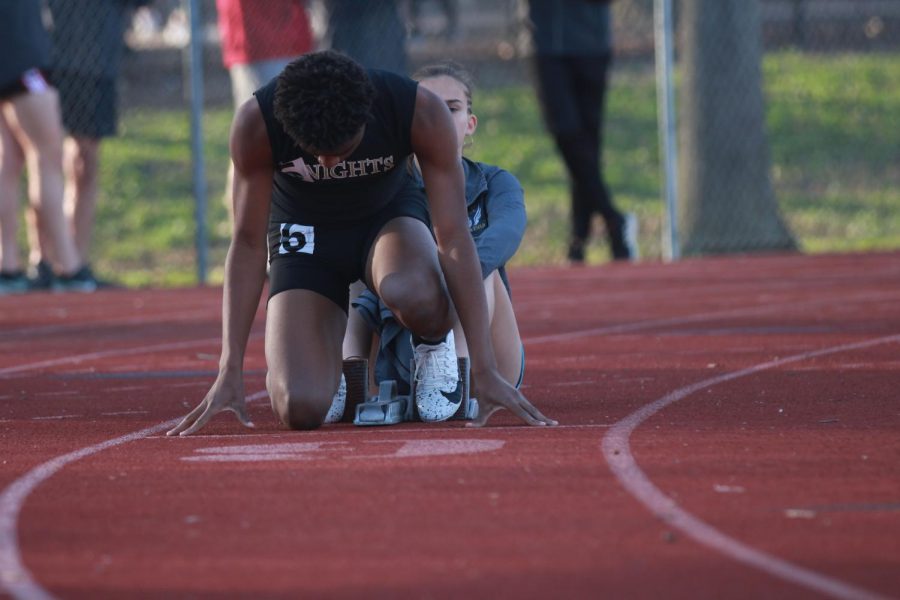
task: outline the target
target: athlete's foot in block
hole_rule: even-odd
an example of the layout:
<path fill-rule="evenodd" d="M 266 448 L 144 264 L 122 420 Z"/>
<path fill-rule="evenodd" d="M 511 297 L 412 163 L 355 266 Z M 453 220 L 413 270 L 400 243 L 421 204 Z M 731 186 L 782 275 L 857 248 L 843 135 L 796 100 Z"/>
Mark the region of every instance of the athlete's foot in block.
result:
<path fill-rule="evenodd" d="M 447 420 L 455 414 L 459 409 L 462 398 L 463 386 L 460 380 L 458 363 L 452 330 L 442 342 L 435 344 L 422 343 L 414 346 L 415 376 L 415 400 L 420 419 L 426 422 L 435 422 Z"/>
<path fill-rule="evenodd" d="M 342 372 L 339 387 L 333 398 L 333 402 L 325 419 L 325 423 L 331 424 L 341 421 L 345 410 L 347 394 L 347 386 L 344 374 Z"/>

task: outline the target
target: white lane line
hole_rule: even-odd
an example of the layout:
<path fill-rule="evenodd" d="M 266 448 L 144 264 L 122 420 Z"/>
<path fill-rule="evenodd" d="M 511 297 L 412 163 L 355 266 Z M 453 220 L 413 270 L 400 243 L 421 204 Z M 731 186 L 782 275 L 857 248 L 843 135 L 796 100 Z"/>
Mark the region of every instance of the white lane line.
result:
<path fill-rule="evenodd" d="M 100 322 L 105 326 L 114 325 L 122 326 L 147 324 L 160 320 L 173 319 L 179 321 L 189 321 L 199 317 L 210 317 L 210 310 L 202 310 L 186 311 L 182 310 L 172 312 L 155 313 L 151 315 L 129 316 L 121 318 L 106 319 Z M 26 327 L 5 331 L 4 335 L 26 336 L 47 335 L 62 333 L 74 329 L 85 329 L 97 323 L 78 321 L 74 322 Z M 83 317 L 96 315 L 79 315 Z"/>
<path fill-rule="evenodd" d="M 664 326 L 680 325 L 732 317 L 772 313 L 802 306 L 806 311 L 810 307 L 821 305 L 833 305 L 837 302 L 845 303 L 861 301 L 875 301 L 892 300 L 900 297 L 897 293 L 888 293 L 880 294 L 862 293 L 854 296 L 850 295 L 839 301 L 833 298 L 820 299 L 809 301 L 757 305 L 704 313 L 619 324 L 568 332 L 527 337 L 522 341 L 527 345 L 566 341 L 579 338 L 600 335 L 629 333 Z"/>
<path fill-rule="evenodd" d="M 71 364 L 77 364 L 87 360 L 93 360 L 110 357 L 130 356 L 147 353 L 175 350 L 221 343 L 221 336 L 213 338 L 160 344 L 121 349 L 116 349 L 75 355 L 18 365 L 0 369 L 0 377 L 16 373 L 25 372 L 43 368 Z M 261 332 L 250 336 L 251 340 L 261 337 Z"/>
<path fill-rule="evenodd" d="M 156 425 L 59 456 L 43 463 L 32 469 L 5 488 L 0 496 L 0 592 L 6 592 L 16 599 L 29 600 L 48 600 L 54 597 L 35 581 L 23 563 L 18 543 L 17 524 L 18 518 L 25 501 L 35 488 L 66 466 L 81 459 L 111 448 L 147 437 L 174 427 L 181 421 L 180 417 Z M 247 402 L 268 396 L 265 390 L 246 397 Z"/>
<path fill-rule="evenodd" d="M 632 433 L 639 425 L 661 410 L 702 389 L 787 364 L 832 354 L 861 349 L 884 344 L 900 342 L 899 334 L 797 354 L 704 380 L 676 390 L 634 412 L 612 426 L 602 440 L 602 452 L 612 471 L 624 488 L 656 516 L 698 542 L 740 562 L 795 584 L 835 598 L 871 600 L 885 598 L 880 595 L 791 563 L 751 547 L 721 532 L 685 510 L 653 484 L 637 463 L 631 452 L 629 440 Z"/>
<path fill-rule="evenodd" d="M 458 432 L 463 429 L 479 429 L 474 427 L 469 427 L 462 423 L 454 426 L 442 426 L 438 423 L 424 424 L 417 425 L 409 423 L 395 426 L 363 427 L 328 426 L 318 430 L 304 432 L 305 437 L 331 437 L 337 435 L 344 437 L 348 434 L 372 435 L 377 434 L 420 433 L 427 433 Z M 552 428 L 532 427 L 525 424 L 504 426 L 491 426 L 485 429 L 491 431 L 515 430 L 532 432 L 553 431 L 571 429 L 607 429 L 612 425 L 604 423 L 589 424 L 561 424 Z M 256 437 L 260 437 L 272 440 L 282 437 L 295 437 L 295 432 L 269 432 L 255 433 L 243 432 L 234 434 L 205 434 L 201 433 L 186 437 L 172 438 L 172 442 L 181 439 L 187 440 L 199 438 L 206 439 L 244 439 Z"/>
<path fill-rule="evenodd" d="M 221 343 L 221 337 L 199 340 L 153 345 L 80 354 L 42 361 L 23 364 L 11 367 L 0 369 L 0 376 L 50 367 L 69 364 L 76 364 L 88 360 L 93 360 L 115 356 L 115 357 L 180 349 L 217 343 Z"/>

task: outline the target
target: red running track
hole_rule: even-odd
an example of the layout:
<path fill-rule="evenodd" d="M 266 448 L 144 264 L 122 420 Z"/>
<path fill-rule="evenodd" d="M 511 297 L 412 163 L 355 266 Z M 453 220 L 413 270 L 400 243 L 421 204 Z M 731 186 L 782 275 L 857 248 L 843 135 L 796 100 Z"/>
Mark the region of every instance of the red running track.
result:
<path fill-rule="evenodd" d="M 872 598 L 900 597 L 900 253 L 734 258 L 574 269 L 522 269 L 512 272 L 514 299 L 527 347 L 526 394 L 561 426 L 529 429 L 501 412 L 485 430 L 466 429 L 460 423 L 366 428 L 340 424 L 304 434 L 278 427 L 265 398 L 261 318 L 250 343 L 246 382 L 255 430 L 245 430 L 229 415 L 220 415 L 196 437 L 172 439 L 162 433 L 202 398 L 215 372 L 219 345 L 220 289 L 109 291 L 88 295 L 35 295 L 0 298 L 0 594 L 20 598 L 174 597 L 331 598 Z"/>

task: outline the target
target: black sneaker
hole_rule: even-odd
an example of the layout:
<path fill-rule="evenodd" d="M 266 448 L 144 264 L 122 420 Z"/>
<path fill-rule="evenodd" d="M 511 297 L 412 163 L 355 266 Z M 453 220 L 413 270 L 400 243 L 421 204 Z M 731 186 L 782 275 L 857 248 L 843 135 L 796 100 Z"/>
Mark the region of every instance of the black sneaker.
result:
<path fill-rule="evenodd" d="M 633 246 L 634 242 L 636 221 L 633 220 L 633 215 L 619 216 L 615 219 L 607 223 L 608 234 L 613 261 L 625 261 L 633 259 L 636 255 L 636 251 Z"/>
<path fill-rule="evenodd" d="M 52 288 L 54 292 L 70 292 L 70 291 L 87 293 L 95 291 L 98 287 L 97 282 L 94 278 L 89 267 L 84 266 L 73 274 L 69 275 L 59 275 L 55 278 Z"/>
<path fill-rule="evenodd" d="M 20 270 L 11 272 L 0 272 L 0 296 L 4 295 L 21 294 L 29 291 L 30 287 L 29 281 L 24 272 Z"/>
<path fill-rule="evenodd" d="M 585 250 L 586 240 L 579 238 L 572 238 L 569 244 L 567 254 L 567 258 L 570 264 L 577 265 L 583 264 L 585 259 Z"/>
<path fill-rule="evenodd" d="M 41 260 L 37 264 L 30 267 L 29 272 L 30 288 L 33 290 L 49 290 L 53 288 L 53 284 L 55 279 L 55 275 L 51 267 L 48 262 Z"/>

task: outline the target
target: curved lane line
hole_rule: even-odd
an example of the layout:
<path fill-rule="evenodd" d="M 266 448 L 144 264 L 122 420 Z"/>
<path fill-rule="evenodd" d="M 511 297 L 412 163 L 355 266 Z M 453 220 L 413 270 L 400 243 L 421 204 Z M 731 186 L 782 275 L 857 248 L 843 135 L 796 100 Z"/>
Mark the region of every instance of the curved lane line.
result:
<path fill-rule="evenodd" d="M 842 345 L 785 357 L 701 381 L 674 391 L 632 413 L 612 426 L 602 440 L 602 452 L 613 473 L 625 489 L 656 516 L 698 542 L 740 562 L 795 584 L 835 598 L 875 600 L 885 597 L 783 560 L 751 547 L 725 534 L 686 511 L 654 485 L 638 465 L 631 452 L 629 440 L 633 431 L 646 420 L 663 409 L 702 389 L 787 364 L 827 355 L 890 343 L 900 342 L 900 334 Z"/>
<path fill-rule="evenodd" d="M 34 468 L 7 487 L 0 496 L 0 592 L 7 592 L 14 598 L 25 600 L 47 600 L 54 598 L 35 581 L 23 563 L 18 543 L 17 524 L 18 518 L 25 501 L 35 488 L 66 466 L 74 462 L 105 450 L 130 442 L 145 438 L 173 427 L 181 421 L 180 417 L 153 426 L 56 457 Z M 247 402 L 267 397 L 267 391 L 261 391 L 246 397 Z"/>

